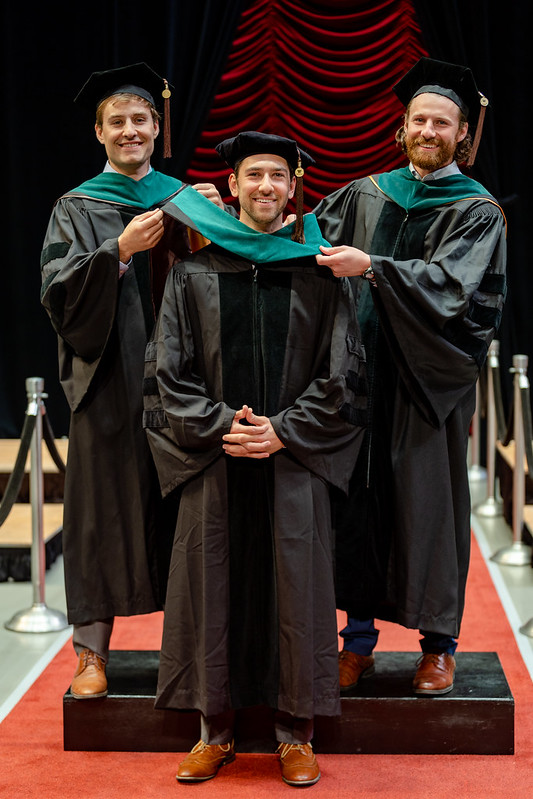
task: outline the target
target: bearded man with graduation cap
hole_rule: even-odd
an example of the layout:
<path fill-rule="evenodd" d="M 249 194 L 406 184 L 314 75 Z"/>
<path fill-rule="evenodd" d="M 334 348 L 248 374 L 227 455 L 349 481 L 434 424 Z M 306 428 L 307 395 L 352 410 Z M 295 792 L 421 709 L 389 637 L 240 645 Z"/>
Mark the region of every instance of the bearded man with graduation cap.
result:
<path fill-rule="evenodd" d="M 169 254 L 154 250 L 163 233 L 163 212 L 158 208 L 181 188 L 181 181 L 151 169 L 150 160 L 160 128 L 160 115 L 155 103 L 165 96 L 165 156 L 169 156 L 168 83 L 144 63 L 93 73 L 74 100 L 96 116 L 95 130 L 98 141 L 104 145 L 108 161 L 103 172 L 56 200 L 41 255 L 42 301 L 58 334 L 60 379 L 71 410 L 68 462 L 65 483 L 63 541 L 68 618 L 74 626 L 73 643 L 80 660 L 70 690 L 79 700 L 107 694 L 106 665 L 114 616 L 149 613 L 162 607 L 166 568 L 156 518 L 161 509 L 156 474 L 142 427 L 142 383 L 145 346 L 154 325 L 157 285 L 163 285 L 169 265 Z M 175 251 L 188 252 L 187 240 L 175 240 Z"/>
<path fill-rule="evenodd" d="M 349 500 L 336 503 L 338 605 L 349 616 L 339 663 L 341 689 L 350 690 L 375 669 L 373 651 L 378 635 L 373 618 L 387 619 L 420 631 L 422 654 L 413 682 L 415 693 L 430 696 L 447 693 L 453 686 L 456 647 L 463 612 L 470 543 L 470 501 L 467 468 L 467 440 L 475 403 L 475 386 L 490 344 L 500 322 L 505 293 L 505 219 L 500 206 L 484 187 L 460 171 L 458 164 L 473 165 L 488 100 L 479 92 L 470 69 L 423 57 L 393 88 L 406 107 L 404 123 L 396 138 L 411 163 L 404 168 L 354 181 L 323 200 L 315 210 L 324 236 L 337 247 L 323 248 L 317 261 L 339 275 L 363 278 L 352 281 L 358 296 L 358 315 L 368 358 L 369 420 L 367 436 L 352 479 Z"/>
<path fill-rule="evenodd" d="M 324 240 L 313 215 L 300 216 L 296 223 L 282 227 L 284 209 L 311 158 L 290 139 L 248 130 L 220 144 L 216 149 L 230 166 L 229 187 L 241 206 L 238 220 L 188 188 L 181 191 L 164 208 L 165 214 L 199 231 L 211 244 L 173 267 L 166 284 L 153 342 L 148 346 L 144 420 L 164 493 L 182 486 L 166 602 L 156 708 L 201 710 L 201 739 L 178 769 L 177 780 L 188 783 L 213 778 L 220 767 L 234 759 L 233 729 L 235 709 L 263 705 L 272 707 L 283 781 L 293 786 L 313 785 L 321 776 L 311 745 L 314 715 L 339 715 L 340 703 L 329 488 L 345 489 L 360 444 L 366 411 L 365 364 L 349 282 L 317 266 L 315 256 Z M 154 395 L 159 395 L 161 408 L 153 407 Z"/>

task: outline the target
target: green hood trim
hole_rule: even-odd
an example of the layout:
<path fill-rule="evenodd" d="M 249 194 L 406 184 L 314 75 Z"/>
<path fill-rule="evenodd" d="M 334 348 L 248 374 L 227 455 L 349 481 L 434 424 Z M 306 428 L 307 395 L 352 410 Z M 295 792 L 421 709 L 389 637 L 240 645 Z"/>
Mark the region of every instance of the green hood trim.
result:
<path fill-rule="evenodd" d="M 319 254 L 319 245 L 329 246 L 328 242 L 323 238 L 315 216 L 309 213 L 304 216 L 305 245 L 290 240 L 294 229 L 294 223 L 268 234 L 253 230 L 197 192 L 192 186 L 186 184 L 162 209 L 165 213 L 196 231 L 209 240 L 228 251 L 256 263 L 264 263 L 294 259 Z"/>
<path fill-rule="evenodd" d="M 379 189 L 398 205 L 407 211 L 416 210 L 422 210 L 462 200 L 480 197 L 495 203 L 494 199 L 481 184 L 461 173 L 449 176 L 426 183 L 413 176 L 408 167 L 369 177 Z"/>
<path fill-rule="evenodd" d="M 113 202 L 147 210 L 151 209 L 166 200 L 183 186 L 182 181 L 151 169 L 148 175 L 139 180 L 134 179 L 112 171 L 103 172 L 72 190 L 66 196 L 79 195 L 109 202 Z"/>

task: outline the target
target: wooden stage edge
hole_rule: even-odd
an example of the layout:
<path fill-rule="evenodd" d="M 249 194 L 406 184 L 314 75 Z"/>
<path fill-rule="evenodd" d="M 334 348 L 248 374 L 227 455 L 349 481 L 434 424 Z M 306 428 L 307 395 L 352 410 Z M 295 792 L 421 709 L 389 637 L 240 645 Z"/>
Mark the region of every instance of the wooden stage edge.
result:
<path fill-rule="evenodd" d="M 12 506 L 6 519 L 0 527 L 0 583 L 8 580 L 21 581 L 31 581 L 31 553 L 33 533 L 32 522 L 32 510 L 30 502 L 30 473 L 31 455 L 28 451 L 25 466 L 25 470 L 17 500 Z M 58 469 L 51 456 L 45 441 L 42 442 L 42 457 L 44 492 L 43 517 L 43 537 L 45 549 L 46 568 L 50 567 L 62 551 L 63 504 L 64 473 Z M 0 439 L 0 500 L 4 495 L 20 449 L 20 439 Z M 68 439 L 55 439 L 55 444 L 63 463 L 67 463 Z"/>
<path fill-rule="evenodd" d="M 20 439 L 0 439 L 0 474 L 5 474 L 10 475 L 14 467 L 15 463 L 20 447 Z M 46 442 L 42 442 L 42 462 L 44 474 L 53 473 L 58 473 L 59 471 L 50 454 Z M 55 439 L 55 445 L 64 463 L 66 463 L 68 448 L 68 439 L 62 438 L 60 439 Z M 29 474 L 30 466 L 30 452 L 29 452 L 26 460 L 25 471 Z"/>
<path fill-rule="evenodd" d="M 514 750 L 514 700 L 496 652 L 460 652 L 457 656 L 458 667 L 453 691 L 441 697 L 419 697 L 412 693 L 412 680 L 418 652 L 378 652 L 376 656 L 376 674 L 341 699 L 342 716 L 315 718 L 314 746 L 317 752 L 337 754 L 512 754 Z M 72 751 L 186 752 L 196 743 L 200 734 L 199 711 L 154 710 L 159 660 L 159 651 L 111 651 L 107 670 L 109 689 L 108 697 L 84 701 L 74 698 L 68 689 L 63 698 L 64 749 Z M 263 707 L 237 710 L 235 737 L 237 752 L 273 752 L 275 748 L 272 711 Z"/>

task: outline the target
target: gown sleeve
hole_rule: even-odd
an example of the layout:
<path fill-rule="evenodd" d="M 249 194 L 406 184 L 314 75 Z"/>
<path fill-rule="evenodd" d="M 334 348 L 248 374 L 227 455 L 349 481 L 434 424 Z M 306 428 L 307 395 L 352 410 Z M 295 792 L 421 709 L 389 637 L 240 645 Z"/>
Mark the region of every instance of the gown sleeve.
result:
<path fill-rule="evenodd" d="M 432 224 L 418 227 L 416 215 L 409 217 L 389 200 L 377 197 L 364 181 L 354 181 L 323 200 L 315 210 L 323 235 L 335 245 L 355 246 L 369 253 L 377 284 L 371 288 L 357 277 L 359 304 L 363 302 L 362 292 L 369 291 L 392 357 L 406 388 L 420 412 L 430 424 L 440 427 L 457 404 L 477 380 L 491 341 L 499 326 L 506 292 L 505 275 L 506 258 L 505 241 L 505 221 L 500 207 L 484 198 L 459 200 L 449 205 L 436 208 Z M 373 248 L 374 232 L 379 225 L 399 225 L 394 254 L 377 254 Z M 408 257 L 414 251 L 418 257 Z"/>
<path fill-rule="evenodd" d="M 118 226 L 119 214 L 110 214 L 108 208 L 100 214 L 88 213 L 81 201 L 62 199 L 56 204 L 49 223 L 41 256 L 41 301 L 48 313 L 59 340 L 59 377 L 71 410 L 76 411 L 85 397 L 94 377 L 115 321 L 119 283 L 119 262 L 117 238 L 124 225 Z M 95 218 L 99 229 L 95 230 Z"/>
<path fill-rule="evenodd" d="M 194 338 L 186 302 L 186 279 L 176 268 L 169 275 L 156 328 L 157 366 L 156 374 L 163 407 L 178 446 L 186 450 L 206 451 L 209 458 L 223 454 L 222 445 L 222 436 L 229 431 L 236 411 L 223 402 L 215 402 L 210 398 L 207 387 L 201 376 L 196 373 L 194 367 L 195 359 Z"/>
<path fill-rule="evenodd" d="M 457 404 L 476 382 L 491 342 L 499 326 L 505 297 L 505 245 L 503 216 L 497 207 L 482 201 L 473 205 L 469 212 L 452 214 L 445 229 L 441 223 L 428 233 L 425 244 L 428 252 L 427 259 L 400 260 L 371 255 L 377 286 L 371 290 L 377 312 L 392 355 L 403 381 L 422 414 L 435 426 L 440 427 Z"/>
<path fill-rule="evenodd" d="M 41 300 L 49 314 L 55 330 L 76 355 L 90 362 L 99 358 L 104 350 L 115 316 L 119 277 L 118 235 L 117 226 L 112 224 L 113 215 L 107 207 L 104 213 L 95 215 L 99 230 L 94 229 L 93 217 L 83 212 L 83 206 L 68 200 L 60 200 L 54 210 L 48 227 L 41 258 L 42 280 Z"/>

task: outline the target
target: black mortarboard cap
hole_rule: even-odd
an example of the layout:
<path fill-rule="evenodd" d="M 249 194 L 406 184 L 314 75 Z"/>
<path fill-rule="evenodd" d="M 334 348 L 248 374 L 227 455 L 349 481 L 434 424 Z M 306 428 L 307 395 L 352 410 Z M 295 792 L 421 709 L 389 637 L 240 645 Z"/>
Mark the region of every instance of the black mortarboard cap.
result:
<path fill-rule="evenodd" d="M 216 146 L 216 151 L 233 169 L 238 162 L 249 156 L 262 153 L 277 155 L 285 159 L 294 170 L 308 166 L 315 163 L 313 158 L 298 146 L 294 140 L 276 135 L 255 131 L 243 131 L 234 137 L 226 139 Z"/>
<path fill-rule="evenodd" d="M 471 130 L 475 132 L 472 154 L 469 159 L 468 166 L 473 163 L 481 135 L 485 111 L 489 100 L 478 90 L 472 71 L 468 67 L 423 57 L 391 88 L 406 107 L 412 99 L 422 93 L 435 93 L 447 97 L 457 104 L 468 120 Z"/>
<path fill-rule="evenodd" d="M 121 93 L 130 93 L 142 97 L 157 108 L 161 97 L 164 97 L 165 135 L 165 158 L 170 156 L 170 136 L 169 127 L 170 117 L 168 103 L 171 94 L 168 81 L 160 76 L 144 62 L 140 62 L 122 67 L 92 73 L 75 98 L 74 102 L 93 112 L 103 100 L 113 95 Z"/>
<path fill-rule="evenodd" d="M 296 175 L 296 219 L 295 228 L 292 239 L 300 243 L 305 243 L 303 220 L 303 182 L 304 168 L 315 163 L 314 159 L 306 152 L 300 148 L 294 140 L 276 135 L 255 131 L 243 131 L 234 137 L 226 139 L 216 146 L 216 151 L 226 162 L 232 168 L 246 157 L 257 154 L 273 154 L 285 159 Z"/>
<path fill-rule="evenodd" d="M 143 62 L 130 65 L 103 71 L 93 72 L 75 98 L 75 102 L 85 107 L 89 110 L 94 111 L 101 101 L 114 94 L 128 92 L 140 96 L 149 101 L 152 105 L 157 106 L 159 100 L 169 83 Z"/>

